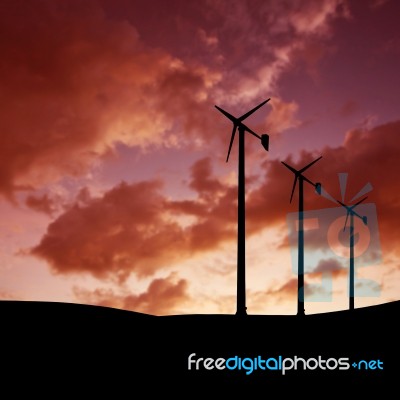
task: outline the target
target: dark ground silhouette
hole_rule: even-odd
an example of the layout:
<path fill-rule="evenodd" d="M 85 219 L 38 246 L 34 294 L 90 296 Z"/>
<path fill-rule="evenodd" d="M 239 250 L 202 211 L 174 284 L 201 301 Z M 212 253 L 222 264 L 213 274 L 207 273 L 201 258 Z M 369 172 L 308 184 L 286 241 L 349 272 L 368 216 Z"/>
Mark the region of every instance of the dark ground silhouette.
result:
<path fill-rule="evenodd" d="M 299 382 L 316 390 L 314 385 L 317 380 L 329 384 L 329 392 L 341 388 L 344 382 L 359 391 L 372 385 L 387 388 L 396 381 L 398 373 L 399 335 L 396 320 L 400 310 L 400 301 L 354 310 L 304 316 L 266 316 L 250 315 L 241 318 L 234 315 L 183 315 L 159 317 L 109 308 L 74 304 L 9 301 L 1 301 L 0 308 L 2 319 L 1 340 L 2 348 L 3 382 L 13 375 L 34 382 L 33 388 L 46 388 L 49 381 L 59 387 L 84 388 L 94 393 L 102 393 L 104 389 L 129 390 L 134 393 L 142 386 L 149 396 L 164 388 L 166 393 L 178 393 L 182 388 L 183 382 L 190 383 L 196 392 L 211 387 L 226 387 L 230 389 L 244 384 L 248 391 L 258 388 L 278 387 L 282 394 L 294 389 Z M 333 358 L 347 357 L 352 362 L 379 360 L 384 369 L 365 370 L 352 367 L 347 370 L 288 370 L 283 376 L 280 370 L 254 370 L 250 375 L 244 370 L 188 369 L 188 358 L 193 352 L 197 358 L 261 357 L 265 359 L 272 357 Z"/>

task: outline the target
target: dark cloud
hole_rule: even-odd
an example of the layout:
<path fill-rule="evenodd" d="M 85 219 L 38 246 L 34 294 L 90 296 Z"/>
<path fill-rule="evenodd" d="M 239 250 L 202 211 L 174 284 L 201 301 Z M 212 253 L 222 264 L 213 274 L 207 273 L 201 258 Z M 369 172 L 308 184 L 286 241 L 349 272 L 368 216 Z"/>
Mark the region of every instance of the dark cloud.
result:
<path fill-rule="evenodd" d="M 46 214 L 51 215 L 56 211 L 57 207 L 54 200 L 48 194 L 44 194 L 41 196 L 28 195 L 25 201 L 25 204 L 32 209 L 36 211 L 45 213 Z"/>
<path fill-rule="evenodd" d="M 138 275 L 149 275 L 162 265 L 166 265 L 179 259 L 178 252 L 172 247 L 173 243 L 181 243 L 183 248 L 187 248 L 186 239 L 181 228 L 175 223 L 162 220 L 162 207 L 163 197 L 159 194 L 160 182 L 142 182 L 132 185 L 123 183 L 106 193 L 103 197 L 93 199 L 83 206 L 76 204 L 49 225 L 47 233 L 42 239 L 39 245 L 32 250 L 32 254 L 43 258 L 48 261 L 54 270 L 62 273 L 87 271 L 98 277 L 116 276 L 123 281 L 133 269 Z"/>
<path fill-rule="evenodd" d="M 335 258 L 332 258 L 328 259 L 321 259 L 313 271 L 312 271 L 308 273 L 310 275 L 329 273 L 333 275 L 334 277 L 339 275 L 346 274 L 347 274 L 347 269 L 343 267 L 341 263 L 336 259 Z"/>
<path fill-rule="evenodd" d="M 233 190 L 220 184 L 221 196 L 204 203 L 203 190 L 204 182 L 216 182 L 211 175 L 210 159 L 205 159 L 193 164 L 191 186 L 199 189 L 199 196 L 196 200 L 177 202 L 166 199 L 161 193 L 161 182 L 149 181 L 132 184 L 122 183 L 105 193 L 102 197 L 94 198 L 84 194 L 84 203 L 81 199 L 49 225 L 47 232 L 36 247 L 31 250 L 32 254 L 48 261 L 54 271 L 59 273 L 86 272 L 100 278 L 112 277 L 123 281 L 133 272 L 139 276 L 152 275 L 157 269 L 169 267 L 175 263 L 200 251 L 215 249 L 222 243 L 235 237 L 232 218 L 235 214 L 235 207 L 233 203 Z M 187 226 L 178 223 L 174 216 L 188 217 L 194 214 L 198 218 Z M 201 177 L 205 181 L 197 186 L 199 170 L 207 173 Z"/>
<path fill-rule="evenodd" d="M 107 153 L 117 143 L 135 146 L 185 145 L 182 137 L 178 143 L 173 131 L 178 129 L 189 137 L 194 131 L 201 137 L 210 135 L 205 109 L 208 92 L 218 78 L 202 65 L 187 64 L 158 48 L 150 48 L 143 45 L 135 28 L 125 20 L 116 20 L 108 17 L 96 1 L 55 2 L 45 0 L 32 3 L 17 0 L 2 2 L 1 40 L 0 49 L 2 56 L 1 71 L 0 116 L 2 133 L 0 141 L 0 193 L 12 197 L 15 190 L 28 190 L 58 179 L 66 175 L 79 177 L 86 173 L 95 160 Z"/>
<path fill-rule="evenodd" d="M 208 198 L 209 196 L 216 197 L 223 188 L 223 186 L 219 180 L 211 176 L 211 162 L 209 158 L 204 158 L 193 165 L 191 169 L 192 180 L 190 182 L 188 186 L 200 194 L 201 198 L 202 197 Z"/>
<path fill-rule="evenodd" d="M 322 38 L 329 30 L 331 22 L 342 15 L 341 8 L 344 2 L 339 0 L 300 2 L 237 2 L 231 3 L 202 1 L 197 4 L 175 1 L 170 2 L 90 1 L 57 2 L 46 0 L 33 2 L 4 0 L 1 6 L 2 13 L 0 50 L 2 55 L 0 106 L 0 193 L 12 198 L 16 190 L 30 190 L 65 176 L 81 177 L 101 157 L 120 142 L 128 146 L 201 146 L 215 140 L 215 132 L 226 125 L 222 118 L 217 119 L 210 109 L 214 102 L 235 107 L 264 99 L 267 92 L 272 90 L 283 71 L 290 68 L 295 49 L 299 50 L 312 37 Z M 293 124 L 292 116 L 294 104 L 284 102 L 274 108 L 273 129 L 280 131 Z M 219 135 L 216 143 L 223 143 Z"/>

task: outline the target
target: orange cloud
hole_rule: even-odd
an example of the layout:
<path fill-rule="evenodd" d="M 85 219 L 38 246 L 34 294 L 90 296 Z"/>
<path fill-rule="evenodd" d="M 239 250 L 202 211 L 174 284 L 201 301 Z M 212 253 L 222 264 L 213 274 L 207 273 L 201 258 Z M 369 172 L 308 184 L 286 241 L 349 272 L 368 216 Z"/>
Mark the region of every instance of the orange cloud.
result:
<path fill-rule="evenodd" d="M 335 18 L 339 15 L 346 17 L 349 17 L 349 10 L 346 1 L 342 0 L 328 0 L 323 2 L 317 1 L 310 1 L 305 3 L 296 11 L 290 14 L 287 18 L 290 20 L 291 24 L 298 33 L 306 34 L 321 35 L 326 34 L 330 26 L 329 21 L 333 18 Z"/>
<path fill-rule="evenodd" d="M 298 105 L 294 102 L 285 102 L 279 98 L 273 97 L 271 100 L 271 104 L 272 110 L 269 114 L 266 120 L 266 124 L 268 128 L 268 132 L 273 134 L 280 133 L 288 129 L 293 128 L 299 126 L 300 121 L 296 119 L 296 114 L 298 110 Z"/>
<path fill-rule="evenodd" d="M 32 254 L 46 259 L 55 271 L 62 273 L 85 271 L 99 277 L 115 277 L 124 281 L 132 272 L 140 276 L 149 276 L 160 268 L 165 268 L 200 251 L 216 249 L 225 241 L 234 240 L 236 233 L 237 208 L 235 204 L 237 191 L 236 187 L 229 187 L 213 177 L 210 158 L 196 161 L 191 170 L 191 179 L 188 185 L 197 192 L 198 197 L 192 200 L 177 201 L 165 198 L 161 192 L 161 183 L 156 181 L 142 182 L 129 185 L 124 182 L 98 198 L 90 198 L 72 207 L 53 222 L 39 244 L 32 250 Z M 348 198 L 353 196 L 367 182 L 371 182 L 375 188 L 370 195 L 378 210 L 378 219 L 383 250 L 397 251 L 396 238 L 400 228 L 396 217 L 399 213 L 394 184 L 398 167 L 399 144 L 396 139 L 400 123 L 396 122 L 366 131 L 351 131 L 343 145 L 337 148 L 326 148 L 320 153 L 324 156 L 307 174 L 309 179 L 322 182 L 327 191 L 335 197 L 340 198 L 337 172 L 349 171 Z M 285 226 L 287 213 L 297 211 L 297 192 L 293 204 L 289 204 L 290 191 L 293 183 L 293 175 L 277 160 L 265 162 L 262 184 L 249 191 L 246 207 L 248 235 L 256 233 L 268 226 Z M 305 188 L 305 209 L 317 209 L 335 206 L 330 201 L 315 194 L 314 188 Z M 298 162 L 288 161 L 295 166 L 301 167 L 311 161 L 316 156 L 303 151 Z M 185 225 L 180 225 L 177 216 L 195 217 Z M 316 235 L 314 244 L 308 240 L 307 246 L 318 246 L 322 239 Z"/>
<path fill-rule="evenodd" d="M 275 284 L 275 287 L 266 288 L 265 290 L 252 291 L 248 296 L 248 310 L 255 313 L 265 313 L 266 308 L 272 308 L 278 303 L 281 307 L 290 305 L 294 307 L 297 302 L 297 291 L 298 289 L 297 278 L 288 278 L 286 282 L 282 283 L 280 282 Z"/>
<path fill-rule="evenodd" d="M 173 247 L 173 243 L 180 243 L 187 249 L 187 240 L 178 224 L 162 220 L 162 207 L 163 199 L 159 193 L 160 183 L 152 180 L 152 182 L 141 182 L 133 185 L 121 184 L 108 192 L 101 198 L 92 199 L 84 206 L 75 205 L 53 222 L 48 228 L 48 232 L 42 239 L 39 245 L 33 249 L 32 253 L 47 260 L 56 272 L 73 272 L 88 271 L 98 277 L 116 276 L 123 281 L 129 274 L 132 269 L 140 275 L 149 275 L 162 265 L 167 265 L 179 259 L 178 254 Z"/>
<path fill-rule="evenodd" d="M 309 43 L 329 37 L 332 21 L 338 18 L 344 18 L 348 16 L 348 11 L 344 0 L 331 0 L 300 2 L 269 2 L 256 0 L 229 3 L 219 2 L 210 3 L 209 7 L 219 20 L 218 28 L 212 25 L 209 29 L 210 34 L 218 37 L 219 48 L 223 50 L 222 55 L 225 61 L 225 97 L 232 104 L 241 104 L 250 102 L 257 98 L 264 98 L 266 93 L 277 92 L 278 82 L 284 72 L 292 68 L 302 55 L 303 50 L 308 48 Z M 320 47 L 320 53 L 324 52 L 324 47 Z M 239 40 L 232 40 L 232 38 L 242 38 Z M 239 67 L 242 63 L 243 68 Z"/>
<path fill-rule="evenodd" d="M 236 201 L 237 189 L 223 184 L 212 173 L 211 160 L 207 158 L 198 161 L 193 165 L 188 186 L 197 192 L 197 199 L 175 201 L 162 195 L 160 182 L 152 181 L 129 184 L 123 183 L 98 198 L 91 198 L 72 207 L 54 221 L 32 253 L 47 260 L 56 272 L 64 273 L 85 271 L 99 277 L 115 277 L 123 281 L 131 272 L 141 276 L 147 276 L 180 260 L 190 257 L 197 252 L 215 249 L 223 242 L 235 239 L 237 214 Z M 399 144 L 397 138 L 400 123 L 396 122 L 366 131 L 351 131 L 342 147 L 325 149 L 320 153 L 324 156 L 307 174 L 309 179 L 322 182 L 327 191 L 336 198 L 340 197 L 337 172 L 349 171 L 348 200 L 367 182 L 371 182 L 375 189 L 370 193 L 371 201 L 376 203 L 383 251 L 396 251 L 396 237 L 400 230 L 397 215 L 400 215 L 394 184 L 398 167 Z M 264 175 L 259 186 L 249 191 L 246 205 L 247 219 L 246 229 L 248 235 L 254 234 L 268 226 L 285 226 L 287 213 L 297 211 L 297 192 L 293 204 L 289 204 L 290 191 L 293 183 L 293 175 L 277 160 L 264 162 Z M 306 210 L 336 206 L 328 200 L 315 194 L 314 189 L 306 187 L 305 192 Z M 317 156 L 303 151 L 298 162 L 286 160 L 293 165 L 301 167 Z M 176 217 L 193 217 L 185 225 L 180 224 Z M 307 246 L 318 246 L 323 238 L 317 236 L 314 243 L 307 242 Z"/>
<path fill-rule="evenodd" d="M 2 134 L 0 140 L 0 193 L 11 197 L 15 190 L 34 188 L 67 175 L 76 177 L 84 174 L 94 161 L 109 151 L 117 143 L 135 146 L 183 145 L 183 138 L 178 141 L 170 132 L 178 126 L 189 137 L 194 131 L 208 133 L 211 129 L 203 129 L 206 123 L 204 105 L 208 92 L 219 78 L 202 65 L 187 64 L 162 50 L 146 47 L 140 40 L 136 28 L 125 21 L 108 18 L 97 2 L 75 2 L 67 5 L 46 1 L 30 4 L 16 0 L 3 4 L 2 40 L 0 49 L 2 56 L 2 90 L 0 94 L 0 119 L 2 123 Z"/>
<path fill-rule="evenodd" d="M 126 2 L 116 4 L 100 1 L 61 3 L 48 0 L 27 4 L 22 0 L 5 0 L 3 4 L 2 39 L 0 49 L 2 56 L 2 89 L 0 95 L 0 118 L 2 122 L 0 144 L 0 193 L 11 198 L 16 190 L 28 190 L 67 176 L 80 177 L 101 157 L 118 143 L 145 148 L 161 146 L 202 146 L 214 140 L 216 130 L 225 126 L 211 111 L 213 104 L 240 106 L 262 100 L 274 89 L 282 72 L 290 68 L 298 50 L 312 37 L 326 33 L 332 20 L 343 15 L 340 9 L 341 1 L 328 0 L 303 3 L 236 2 L 228 5 L 220 2 L 179 3 L 178 23 L 172 25 L 169 18 L 159 18 L 154 13 L 154 7 L 144 4 L 140 6 Z M 279 124 L 294 112 L 294 104 L 290 103 L 280 111 Z M 175 7 L 159 2 L 156 7 L 163 16 Z"/>
<path fill-rule="evenodd" d="M 154 279 L 149 285 L 146 291 L 140 294 L 117 294 L 111 290 L 98 289 L 91 291 L 79 288 L 74 288 L 75 295 L 79 301 L 83 303 L 123 309 L 155 315 L 166 315 L 175 313 L 179 313 L 179 308 L 191 299 L 187 293 L 188 283 L 185 279 L 177 279 L 176 274 L 171 274 L 167 277 Z"/>
<path fill-rule="evenodd" d="M 157 269 L 169 267 L 175 263 L 198 252 L 217 248 L 221 243 L 234 237 L 235 233 L 231 218 L 235 212 L 233 189 L 219 185 L 211 175 L 210 159 L 206 159 L 196 162 L 192 169 L 192 179 L 189 185 L 199 192 L 199 199 L 185 202 L 167 200 L 161 193 L 161 182 L 149 181 L 130 184 L 122 183 L 98 198 L 87 196 L 79 196 L 79 201 L 49 225 L 47 232 L 31 253 L 46 260 L 56 273 L 87 272 L 99 278 L 111 278 L 123 281 L 132 273 L 142 276 L 152 275 Z M 173 217 L 179 215 L 188 216 L 193 214 L 197 217 L 195 222 L 184 227 Z M 221 195 L 215 199 L 204 195 L 207 191 L 207 181 L 211 186 L 210 191 L 216 184 L 221 190 Z M 206 174 L 199 177 L 199 170 Z"/>
<path fill-rule="evenodd" d="M 347 274 L 348 270 L 342 266 L 338 260 L 333 258 L 329 258 L 331 259 L 324 259 L 320 260 L 318 264 L 313 271 L 308 273 L 307 275 L 314 275 L 322 273 L 331 273 L 333 277 L 340 275 Z"/>
<path fill-rule="evenodd" d="M 0 293 L 0 299 L 3 300 L 21 300 L 21 298 L 7 291 L 1 290 Z"/>
<path fill-rule="evenodd" d="M 277 304 L 282 305 L 283 303 L 292 305 L 293 306 L 297 303 L 298 293 L 298 282 L 297 278 L 288 278 L 284 283 L 277 284 L 275 288 L 271 287 L 263 291 L 253 291 L 249 297 L 249 305 L 252 309 L 259 310 L 265 310 L 265 306 L 271 306 Z M 306 280 L 305 293 L 306 299 L 315 295 L 326 295 L 328 294 L 322 286 L 316 285 L 307 285 L 307 278 Z"/>

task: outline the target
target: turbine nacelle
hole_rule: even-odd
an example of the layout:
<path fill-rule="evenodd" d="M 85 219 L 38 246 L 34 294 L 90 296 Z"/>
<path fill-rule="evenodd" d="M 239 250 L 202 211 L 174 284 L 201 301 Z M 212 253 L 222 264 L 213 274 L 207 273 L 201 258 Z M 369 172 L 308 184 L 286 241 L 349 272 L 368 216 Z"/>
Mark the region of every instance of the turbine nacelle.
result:
<path fill-rule="evenodd" d="M 269 135 L 267 134 L 262 134 L 261 137 L 261 143 L 265 150 L 268 151 L 269 151 Z"/>
<path fill-rule="evenodd" d="M 346 218 L 343 231 L 345 231 L 346 228 L 349 215 L 355 216 L 362 220 L 362 223 L 363 221 L 364 225 L 367 225 L 367 216 L 362 216 L 357 213 L 354 209 L 355 208 L 361 203 L 367 199 L 367 197 L 366 197 L 362 199 L 355 204 L 351 206 L 349 206 L 338 200 L 336 201 L 345 208 L 346 208 L 347 212 L 346 214 Z"/>
<path fill-rule="evenodd" d="M 291 171 L 295 174 L 295 179 L 293 185 L 290 200 L 290 204 L 292 201 L 293 197 L 296 186 L 298 179 L 301 179 L 308 182 L 310 184 L 315 187 L 315 189 L 318 195 L 321 195 L 322 191 L 322 186 L 320 182 L 314 183 L 303 175 L 303 172 L 314 164 L 323 157 L 321 155 L 320 157 L 310 163 L 301 169 L 297 170 L 285 162 L 281 161 L 282 164 L 284 165 Z"/>
<path fill-rule="evenodd" d="M 265 134 L 260 136 L 250 129 L 249 127 L 242 123 L 242 121 L 252 114 L 270 100 L 269 98 L 252 109 L 243 115 L 241 117 L 237 118 L 221 108 L 215 105 L 216 108 L 224 115 L 234 123 L 233 128 L 227 156 L 226 162 L 228 162 L 235 135 L 237 129 L 247 132 L 260 139 L 261 143 L 267 152 L 269 148 L 269 135 Z"/>

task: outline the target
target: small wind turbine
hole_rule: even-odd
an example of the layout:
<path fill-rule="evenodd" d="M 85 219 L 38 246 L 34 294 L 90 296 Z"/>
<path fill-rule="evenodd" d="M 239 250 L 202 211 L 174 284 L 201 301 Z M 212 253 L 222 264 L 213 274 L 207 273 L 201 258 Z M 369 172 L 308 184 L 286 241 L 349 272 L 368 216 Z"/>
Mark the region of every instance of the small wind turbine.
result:
<path fill-rule="evenodd" d="M 349 310 L 354 310 L 354 216 L 356 216 L 362 220 L 365 225 L 367 225 L 367 216 L 361 216 L 353 209 L 361 203 L 367 199 L 367 196 L 351 206 L 349 206 L 338 200 L 337 201 L 340 205 L 344 207 L 347 211 L 345 223 L 343 231 L 345 231 L 347 224 L 348 219 L 350 215 L 350 231 L 349 235 L 350 241 L 350 259 L 349 282 Z"/>
<path fill-rule="evenodd" d="M 286 163 L 282 161 L 283 164 L 291 171 L 295 174 L 295 178 L 291 193 L 290 202 L 292 202 L 293 197 L 297 181 L 299 182 L 299 186 L 298 221 L 298 300 L 297 315 L 302 316 L 304 315 L 304 248 L 304 193 L 303 183 L 305 181 L 315 187 L 316 191 L 320 196 L 321 192 L 321 183 L 314 183 L 304 176 L 302 173 L 323 157 L 321 156 L 301 169 L 297 170 Z"/>
<path fill-rule="evenodd" d="M 352 310 L 354 309 L 354 216 L 356 216 L 362 220 L 365 225 L 367 225 L 367 216 L 362 217 L 354 211 L 354 208 L 367 199 L 366 197 L 359 201 L 355 204 L 351 206 L 344 204 L 346 190 L 348 173 L 339 173 L 339 179 L 342 201 L 337 200 L 329 194 L 326 190 L 322 189 L 322 196 L 335 203 L 337 203 L 344 207 L 347 211 L 345 224 L 344 227 L 344 232 L 347 225 L 348 218 L 350 214 L 350 259 L 349 282 L 349 309 Z M 349 201 L 351 202 L 368 193 L 373 189 L 372 184 L 369 182 L 362 187 L 362 189 Z"/>
<path fill-rule="evenodd" d="M 237 306 L 236 315 L 241 316 L 246 315 L 246 296 L 245 273 L 245 138 L 246 131 L 259 139 L 267 152 L 269 148 L 269 136 L 264 133 L 261 137 L 241 122 L 244 120 L 269 101 L 271 99 L 267 99 L 240 117 L 236 118 L 221 108 L 215 105 L 218 110 L 234 123 L 230 141 L 226 162 L 228 162 L 237 128 L 239 132 L 239 149 L 238 172 L 238 226 L 237 265 Z"/>

